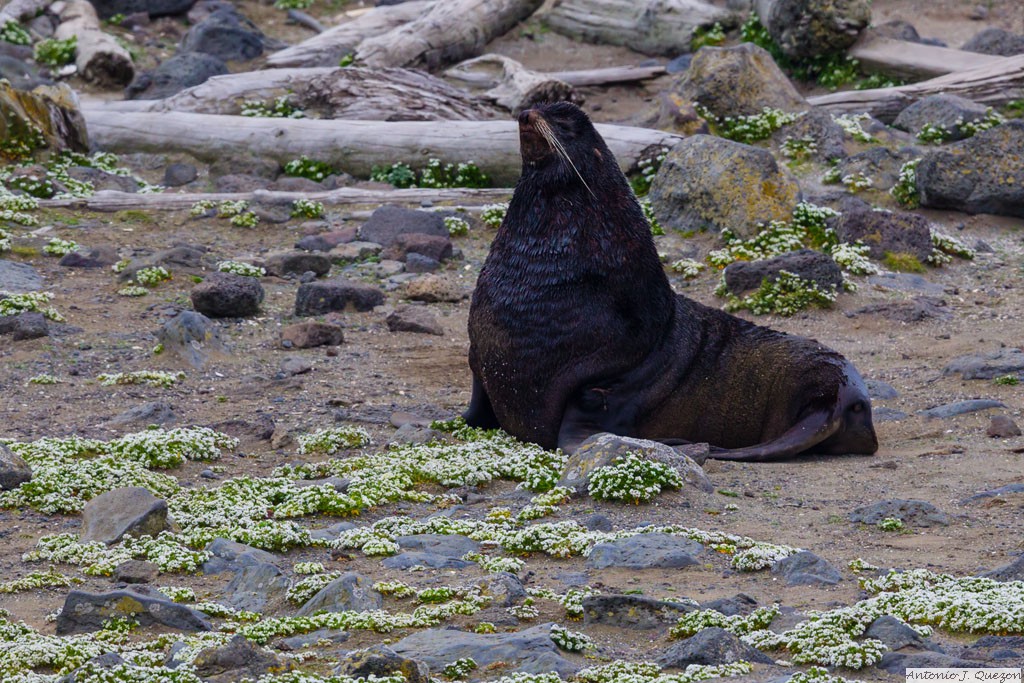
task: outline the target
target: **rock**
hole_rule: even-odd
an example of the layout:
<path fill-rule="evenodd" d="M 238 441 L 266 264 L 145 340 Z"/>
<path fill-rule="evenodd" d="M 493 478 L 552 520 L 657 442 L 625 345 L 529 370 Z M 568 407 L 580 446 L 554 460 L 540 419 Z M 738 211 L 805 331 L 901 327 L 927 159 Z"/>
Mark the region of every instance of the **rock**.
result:
<path fill-rule="evenodd" d="M 815 149 L 808 154 L 808 158 L 814 159 L 824 162 L 843 159 L 847 156 L 845 132 L 835 121 L 829 112 L 816 108 L 811 108 L 791 124 L 782 127 L 771 138 L 780 146 L 788 139 L 798 140 L 807 139 L 814 141 Z"/>
<path fill-rule="evenodd" d="M 176 423 L 179 419 L 171 404 L 164 401 L 152 401 L 130 408 L 107 421 L 107 425 L 116 426 L 132 424 L 138 424 L 144 427 L 150 425 L 168 425 Z"/>
<path fill-rule="evenodd" d="M 308 616 L 320 611 L 337 612 L 349 610 L 356 611 L 369 611 L 381 609 L 382 603 L 382 595 L 371 588 L 373 581 L 355 572 L 348 572 L 330 583 L 319 591 L 298 610 L 296 617 Z"/>
<path fill-rule="evenodd" d="M 931 282 L 919 275 L 907 273 L 884 273 L 869 277 L 868 283 L 875 287 L 892 290 L 908 292 L 916 292 L 935 297 L 942 297 L 945 293 L 944 288 L 940 285 Z"/>
<path fill-rule="evenodd" d="M 440 262 L 452 258 L 453 248 L 450 237 L 418 233 L 399 234 L 382 254 L 383 258 L 406 262 L 409 255 L 416 254 L 428 257 L 436 262 Z"/>
<path fill-rule="evenodd" d="M 429 666 L 422 661 L 401 655 L 386 645 L 378 644 L 365 649 L 350 652 L 341 660 L 333 673 L 354 678 L 368 678 L 372 676 L 380 678 L 400 673 L 407 683 L 429 683 L 431 679 Z"/>
<path fill-rule="evenodd" d="M 838 571 L 829 562 L 809 551 L 802 551 L 779 560 L 771 567 L 771 574 L 783 577 L 788 585 L 828 586 L 837 584 L 842 578 Z"/>
<path fill-rule="evenodd" d="M 162 531 L 168 528 L 168 513 L 166 501 L 156 497 L 147 489 L 140 487 L 127 487 L 108 491 L 88 501 L 82 511 L 81 541 L 98 541 L 109 545 L 117 542 L 125 535 L 136 537 L 145 535 L 156 536 Z"/>
<path fill-rule="evenodd" d="M 272 553 L 237 542 L 222 538 L 215 538 L 206 546 L 205 551 L 211 554 L 211 558 L 204 563 L 202 570 L 204 574 L 217 574 L 227 571 L 235 572 L 245 567 L 265 563 L 276 563 L 279 558 Z"/>
<path fill-rule="evenodd" d="M 617 567 L 632 569 L 665 568 L 680 568 L 700 564 L 704 549 L 701 544 L 687 538 L 663 533 L 643 533 L 634 536 L 601 543 L 594 546 L 585 563 L 587 567 L 598 569 Z"/>
<path fill-rule="evenodd" d="M 314 235 L 308 235 L 302 238 L 295 244 L 296 248 L 308 251 L 329 251 L 340 245 L 356 241 L 357 232 L 355 228 L 343 228 L 345 229 L 336 230 Z M 381 245 L 376 245 L 379 249 Z"/>
<path fill-rule="evenodd" d="M 258 278 L 226 272 L 213 272 L 191 290 L 190 295 L 191 302 L 196 311 L 211 318 L 240 318 L 256 315 L 265 296 L 264 290 Z"/>
<path fill-rule="evenodd" d="M 860 32 L 868 26 L 871 20 L 871 0 L 844 0 L 837 2 L 830 0 L 755 0 L 754 6 L 761 22 L 784 53 L 792 58 L 803 60 L 823 55 L 843 52 L 855 42 Z"/>
<path fill-rule="evenodd" d="M 872 399 L 881 400 L 897 399 L 899 395 L 896 389 L 888 383 L 881 380 L 871 379 L 865 379 L 865 385 L 868 390 L 869 395 Z"/>
<path fill-rule="evenodd" d="M 909 324 L 933 319 L 946 320 L 952 319 L 952 312 L 946 304 L 945 300 L 922 296 L 906 301 L 900 301 L 872 304 L 853 311 L 852 315 L 877 315 L 898 322 Z"/>
<path fill-rule="evenodd" d="M 90 0 L 100 19 L 107 19 L 116 14 L 129 15 L 144 12 L 153 18 L 163 16 L 185 14 L 195 4 L 196 0 Z"/>
<path fill-rule="evenodd" d="M 415 253 L 409 253 L 406 258 L 405 263 L 405 272 L 410 273 L 426 273 L 435 272 L 440 269 L 441 263 L 432 258 Z"/>
<path fill-rule="evenodd" d="M 444 554 L 422 551 L 408 551 L 383 559 L 381 564 L 384 568 L 406 570 L 416 566 L 432 568 L 461 569 L 472 566 L 474 563 Z"/>
<path fill-rule="evenodd" d="M 145 257 L 132 259 L 129 263 L 118 275 L 119 281 L 126 282 L 135 279 L 137 273 L 142 269 L 159 266 L 165 267 L 172 271 L 184 269 L 198 273 L 203 269 L 206 253 L 203 248 L 185 245 L 181 245 L 167 249 L 161 250 Z"/>
<path fill-rule="evenodd" d="M 480 586 L 481 594 L 492 598 L 491 606 L 508 607 L 518 603 L 527 597 L 527 593 L 520 579 L 514 574 L 507 572 L 498 572 L 489 574 L 476 582 L 476 586 Z"/>
<path fill-rule="evenodd" d="M 264 35 L 254 23 L 237 12 L 233 7 L 216 10 L 198 24 L 191 27 L 183 39 L 181 49 L 181 53 L 202 53 L 211 55 L 225 62 L 232 61 L 247 61 L 260 56 L 264 50 Z"/>
<path fill-rule="evenodd" d="M 1024 580 L 1024 555 L 1020 555 L 1014 560 L 1008 564 L 981 574 L 982 577 L 993 579 L 997 581 L 1019 581 Z M 1024 485 L 1017 484 L 1020 490 L 1016 492 L 1024 492 Z"/>
<path fill-rule="evenodd" d="M 339 522 L 327 527 L 311 531 L 311 537 L 322 540 L 334 540 L 338 538 L 340 534 L 356 527 L 352 522 Z"/>
<path fill-rule="evenodd" d="M 445 276 L 428 273 L 420 276 L 409 282 L 406 287 L 406 295 L 410 300 L 430 303 L 443 302 L 458 302 L 467 297 L 468 293 L 463 286 L 452 278 Z"/>
<path fill-rule="evenodd" d="M 279 276 L 290 274 L 300 275 L 306 272 L 312 272 L 319 276 L 326 275 L 330 270 L 332 264 L 330 258 L 322 254 L 302 251 L 289 252 L 272 254 L 266 258 L 265 268 L 269 274 Z"/>
<path fill-rule="evenodd" d="M 1024 53 L 1024 35 L 1014 33 L 998 27 L 991 27 L 978 32 L 960 48 L 965 51 L 1008 57 Z"/>
<path fill-rule="evenodd" d="M 339 277 L 326 280 L 302 284 L 296 296 L 295 315 L 301 317 L 319 315 L 333 311 L 353 310 L 358 311 L 368 311 L 384 303 L 386 297 L 383 291 L 372 285 Z"/>
<path fill-rule="evenodd" d="M 990 423 L 986 431 L 986 435 L 993 438 L 1009 438 L 1023 435 L 1020 428 L 1008 415 L 995 415 L 990 418 Z"/>
<path fill-rule="evenodd" d="M 312 371 L 313 365 L 307 359 L 299 357 L 288 357 L 282 361 L 277 379 L 284 377 L 289 377 L 308 373 Z"/>
<path fill-rule="evenodd" d="M 153 100 L 166 98 L 188 88 L 204 83 L 210 78 L 228 73 L 227 65 L 220 59 L 212 55 L 196 52 L 183 52 L 170 57 L 154 69 L 137 74 L 135 80 L 125 88 L 125 99 Z"/>
<path fill-rule="evenodd" d="M 383 246 L 375 242 L 357 241 L 350 242 L 341 244 L 331 248 L 329 255 L 336 262 L 342 262 L 346 263 L 356 261 L 363 261 L 382 252 Z"/>
<path fill-rule="evenodd" d="M 138 182 L 131 177 L 119 175 L 96 168 L 84 166 L 73 166 L 67 169 L 67 175 L 74 180 L 90 183 L 96 191 L 109 190 L 130 193 L 136 193 L 139 188 Z"/>
<path fill-rule="evenodd" d="M 44 315 L 37 312 L 25 312 L 13 315 L 0 316 L 0 335 L 11 335 L 13 341 L 29 340 L 49 336 L 49 325 Z M 0 300 L 5 297 L 0 293 Z"/>
<path fill-rule="evenodd" d="M 689 457 L 662 443 L 604 433 L 600 433 L 585 439 L 569 459 L 563 469 L 558 485 L 573 487 L 579 492 L 585 492 L 589 485 L 590 475 L 596 468 L 607 466 L 628 453 L 635 453 L 647 460 L 658 462 L 673 467 L 683 479 L 685 485 L 706 493 L 711 493 L 715 489 L 701 467 Z"/>
<path fill-rule="evenodd" d="M 170 187 L 179 187 L 195 181 L 198 176 L 198 171 L 194 165 L 186 163 L 172 163 L 166 168 L 164 174 L 163 185 Z"/>
<path fill-rule="evenodd" d="M 213 184 L 216 192 L 225 193 L 242 193 L 253 192 L 266 189 L 269 184 L 268 180 L 260 176 L 237 173 L 231 173 L 214 178 Z"/>
<path fill-rule="evenodd" d="M 848 519 L 852 522 L 874 525 L 886 518 L 896 518 L 910 526 L 924 528 L 936 526 L 949 526 L 949 516 L 927 501 L 911 499 L 890 499 L 859 507 L 849 514 Z"/>
<path fill-rule="evenodd" d="M 470 552 L 477 552 L 479 548 L 479 543 L 465 536 L 457 535 L 433 534 L 416 534 L 418 535 L 401 536 L 396 538 L 396 542 L 402 549 L 430 552 L 453 558 L 460 558 Z"/>
<path fill-rule="evenodd" d="M 504 662 L 509 670 L 526 673 L 541 673 L 556 672 L 566 679 L 578 670 L 578 665 L 563 657 L 550 637 L 551 624 L 542 624 L 518 632 L 490 634 L 479 634 L 447 629 L 432 628 L 415 632 L 391 646 L 396 653 L 424 662 L 433 671 L 442 671 L 446 665 L 460 658 L 472 657 L 476 662 L 480 671 L 497 662 Z"/>
<path fill-rule="evenodd" d="M 287 605 L 287 593 L 290 583 L 288 577 L 275 565 L 268 562 L 257 562 L 240 568 L 225 589 L 224 599 L 227 604 L 235 609 L 252 611 L 261 613 L 278 611 Z"/>
<path fill-rule="evenodd" d="M 390 439 L 387 445 L 408 444 L 424 444 L 436 441 L 444 441 L 446 437 L 445 433 L 419 425 L 411 423 L 407 423 L 400 426 Z"/>
<path fill-rule="evenodd" d="M 23 458 L 15 453 L 5 445 L 0 442 L 0 490 L 8 490 L 15 489 L 23 483 L 31 481 L 33 474 L 31 468 Z"/>
<path fill-rule="evenodd" d="M 582 604 L 583 608 L 584 626 L 601 625 L 627 629 L 643 630 L 664 628 L 675 623 L 682 614 L 694 611 L 696 607 L 679 603 L 662 601 L 638 595 L 606 594 L 585 597 Z"/>
<path fill-rule="evenodd" d="M 918 414 L 930 419 L 944 419 L 960 415 L 998 407 L 1004 408 L 1007 406 L 1000 401 L 987 399 L 975 399 L 971 400 L 960 401 L 942 405 L 925 410 L 918 411 Z"/>
<path fill-rule="evenodd" d="M 868 149 L 840 159 L 836 166 L 836 173 L 840 179 L 849 176 L 863 176 L 870 181 L 873 188 L 883 189 L 892 187 L 899 181 L 900 170 L 906 162 L 911 160 L 916 152 L 906 149 L 894 150 L 880 146 L 874 146 Z M 849 196 L 846 201 L 858 199 Z"/>
<path fill-rule="evenodd" d="M 404 332 L 421 333 L 437 335 L 443 335 L 444 331 L 437 319 L 426 307 L 404 305 L 397 308 L 387 316 L 386 323 L 390 332 Z"/>
<path fill-rule="evenodd" d="M 80 248 L 79 250 L 66 254 L 59 260 L 58 265 L 62 267 L 75 268 L 99 268 L 110 267 L 118 261 L 117 251 L 110 247 L 98 247 L 96 248 Z"/>
<path fill-rule="evenodd" d="M 873 422 L 878 422 L 899 421 L 908 417 L 907 413 L 894 409 L 883 406 L 873 408 Z"/>
<path fill-rule="evenodd" d="M 326 629 L 326 628 L 282 639 L 277 643 L 277 647 L 281 650 L 286 651 L 291 651 L 300 650 L 308 646 L 314 645 L 322 641 L 329 641 L 334 644 L 338 644 L 347 641 L 350 636 L 349 632 L 336 629 Z"/>
<path fill-rule="evenodd" d="M 741 660 L 757 664 L 774 664 L 774 660 L 755 648 L 742 641 L 739 637 L 722 628 L 716 627 L 709 627 L 701 630 L 692 636 L 670 646 L 656 661 L 663 667 L 684 669 L 692 664 L 705 665 L 726 664 Z"/>
<path fill-rule="evenodd" d="M 302 349 L 323 346 L 337 346 L 344 342 L 343 328 L 339 325 L 319 322 L 304 322 L 289 325 L 282 329 L 281 334 L 282 345 L 288 348 Z"/>
<path fill-rule="evenodd" d="M 934 649 L 938 647 L 931 643 L 927 643 L 919 633 L 903 621 L 891 615 L 886 614 L 874 620 L 865 632 L 864 637 L 878 640 L 885 644 L 890 651 L 895 651 L 907 647 L 922 649 Z"/>
<path fill-rule="evenodd" d="M 843 284 L 842 270 L 830 256 L 816 250 L 802 249 L 766 259 L 754 261 L 737 261 L 726 267 L 724 273 L 725 285 L 729 292 L 738 296 L 760 287 L 764 280 L 778 281 L 782 270 L 791 273 L 813 282 L 822 290 L 837 289 Z"/>
<path fill-rule="evenodd" d="M 674 97 L 682 101 L 698 103 L 719 118 L 756 115 L 766 108 L 777 109 L 787 112 L 802 112 L 810 107 L 765 49 L 750 43 L 743 43 L 733 47 L 702 47 L 695 55 L 689 68 L 674 81 L 670 88 Z"/>
<path fill-rule="evenodd" d="M 197 654 L 193 663 L 196 674 L 211 683 L 231 683 L 243 679 L 255 680 L 267 674 L 278 674 L 290 671 L 296 667 L 293 660 L 280 657 L 269 651 L 256 645 L 242 635 L 236 635 L 225 645 L 207 648 Z"/>
<path fill-rule="evenodd" d="M 165 353 L 178 356 L 187 361 L 192 367 L 201 368 L 212 358 L 227 354 L 227 349 L 221 340 L 217 326 L 208 317 L 193 311 L 183 311 L 174 318 L 165 323 L 157 333 L 157 340 L 162 346 Z"/>
<path fill-rule="evenodd" d="M 1024 350 L 1017 348 L 1002 348 L 996 351 L 986 354 L 973 354 L 957 357 L 947 365 L 943 371 L 944 375 L 960 373 L 964 380 L 975 379 L 990 380 L 1000 376 L 1013 375 L 1024 381 Z"/>
<path fill-rule="evenodd" d="M 186 606 L 175 603 L 153 589 L 143 586 L 136 586 L 131 588 L 115 590 L 105 593 L 91 593 L 73 589 L 67 596 L 62 610 L 57 619 L 56 626 L 57 635 L 90 632 L 100 630 L 105 622 L 112 618 L 130 615 L 144 628 L 156 624 L 183 631 L 212 631 L 212 626 L 204 615 Z"/>
<path fill-rule="evenodd" d="M 712 609 L 726 616 L 745 615 L 751 613 L 758 603 L 751 597 L 743 593 L 739 593 L 731 598 L 721 598 L 700 604 L 700 609 Z"/>
<path fill-rule="evenodd" d="M 852 244 L 859 240 L 870 248 L 870 257 L 881 260 L 889 253 L 910 254 L 923 264 L 933 251 L 930 222 L 920 214 L 903 211 L 876 210 L 866 202 L 851 197 L 841 203 L 841 214 L 834 225 L 838 240 Z"/>
<path fill-rule="evenodd" d="M 1024 662 L 1024 637 L 1016 636 L 986 635 L 980 638 L 964 650 L 960 655 L 962 659 L 974 662 L 982 662 L 992 667 L 1020 668 Z"/>
<path fill-rule="evenodd" d="M 652 184 L 649 196 L 654 210 L 662 225 L 683 232 L 729 229 L 740 237 L 748 238 L 757 233 L 759 224 L 775 220 L 788 221 L 802 196 L 797 182 L 785 169 L 779 166 L 770 151 L 708 135 L 695 135 L 681 141 L 669 152 Z"/>
<path fill-rule="evenodd" d="M 414 210 L 388 205 L 377 208 L 366 223 L 361 226 L 359 234 L 361 240 L 373 242 L 389 248 L 401 235 L 415 233 L 449 238 L 448 230 L 444 224 L 443 218 L 439 213 Z"/>
<path fill-rule="evenodd" d="M 988 213 L 1020 217 L 1024 217 L 1024 164 L 1018 150 L 1024 149 L 1024 120 L 1009 121 L 964 140 L 946 145 L 925 154 L 916 167 L 917 184 L 922 206 L 958 210 L 970 213 Z"/>
<path fill-rule="evenodd" d="M 29 264 L 0 259 L 0 292 L 15 293 L 25 293 L 37 291 L 44 288 L 44 280 L 37 270 Z"/>
<path fill-rule="evenodd" d="M 118 564 L 114 571 L 113 578 L 116 582 L 120 582 L 130 584 L 146 584 L 155 581 L 159 573 L 159 566 L 152 562 L 139 560 L 128 560 Z"/>
<path fill-rule="evenodd" d="M 977 121 L 984 118 L 989 108 L 959 96 L 947 94 L 937 94 L 925 97 L 905 107 L 897 116 L 893 123 L 893 127 L 910 133 L 917 136 L 927 124 L 938 126 L 949 132 L 951 140 L 960 140 L 970 136 L 970 132 L 962 128 L 963 124 Z"/>
<path fill-rule="evenodd" d="M 0 55 L 0 79 L 7 79 L 15 90 L 28 92 L 41 85 L 52 85 L 53 81 L 44 74 L 42 70 L 28 60 L 33 56 L 30 48 L 23 59 L 7 55 Z M 3 47 L 15 47 L 12 43 Z"/>
<path fill-rule="evenodd" d="M 947 654 L 928 651 L 930 652 L 914 652 L 910 653 L 890 652 L 885 653 L 876 665 L 880 669 L 889 673 L 904 676 L 909 668 L 938 668 L 942 669 L 971 667 L 975 664 Z"/>

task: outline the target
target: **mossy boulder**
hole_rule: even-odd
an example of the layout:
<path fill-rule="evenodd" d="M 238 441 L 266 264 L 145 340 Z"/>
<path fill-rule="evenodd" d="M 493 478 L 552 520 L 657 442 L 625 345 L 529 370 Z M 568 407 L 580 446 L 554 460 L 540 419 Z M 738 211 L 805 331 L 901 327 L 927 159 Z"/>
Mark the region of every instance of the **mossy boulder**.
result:
<path fill-rule="evenodd" d="M 80 111 L 75 93 L 66 85 L 40 86 L 31 91 L 17 90 L 8 82 L 0 80 L 0 161 L 6 162 L 29 158 L 38 150 L 88 152 L 89 147 L 85 122 Z"/>
<path fill-rule="evenodd" d="M 852 243 L 859 241 L 870 247 L 870 257 L 881 260 L 888 254 L 903 254 L 911 256 L 920 264 L 927 260 L 932 251 L 930 224 L 927 218 L 914 212 L 878 210 L 866 202 L 853 197 L 845 198 L 840 206 L 841 214 L 834 227 L 840 241 Z"/>
<path fill-rule="evenodd" d="M 655 214 L 663 226 L 684 232 L 728 229 L 740 237 L 749 238 L 758 233 L 760 224 L 774 220 L 787 221 L 802 198 L 801 190 L 793 176 L 779 165 L 770 151 L 708 135 L 697 135 L 680 141 L 666 157 L 651 187 L 649 195 Z"/>
<path fill-rule="evenodd" d="M 867 27 L 871 20 L 871 0 L 755 0 L 754 7 L 761 22 L 784 53 L 795 59 L 807 59 L 822 55 L 844 51 L 856 41 L 861 31 Z"/>

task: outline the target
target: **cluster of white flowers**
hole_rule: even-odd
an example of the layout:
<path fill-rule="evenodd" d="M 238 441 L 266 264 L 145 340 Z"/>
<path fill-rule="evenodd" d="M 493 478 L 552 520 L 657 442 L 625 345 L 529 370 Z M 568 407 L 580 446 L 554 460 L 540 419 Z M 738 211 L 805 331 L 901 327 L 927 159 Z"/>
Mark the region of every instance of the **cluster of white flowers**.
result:
<path fill-rule="evenodd" d="M 729 299 L 725 305 L 725 310 L 732 312 L 743 309 L 749 310 L 756 315 L 772 313 L 783 316 L 790 316 L 812 305 L 829 308 L 837 299 L 837 292 L 834 286 L 827 289 L 821 287 L 815 282 L 788 271 L 780 270 L 776 280 L 765 279 L 757 290 L 741 298 L 730 295 Z"/>
<path fill-rule="evenodd" d="M 957 238 L 937 231 L 933 229 L 931 232 L 931 240 L 933 247 L 932 255 L 927 260 L 934 265 L 939 265 L 950 261 L 953 256 L 966 259 L 973 259 L 976 255 L 975 250 L 967 246 L 964 242 Z"/>
<path fill-rule="evenodd" d="M 326 455 L 333 455 L 339 451 L 362 447 L 370 443 L 370 435 L 366 430 L 360 427 L 342 426 L 344 427 L 322 429 L 308 435 L 299 435 L 298 440 L 301 454 L 322 453 Z"/>
<path fill-rule="evenodd" d="M 291 217 L 296 218 L 301 218 L 316 219 L 324 216 L 325 210 L 323 203 L 317 201 L 305 199 L 298 199 L 292 202 Z"/>
<path fill-rule="evenodd" d="M 28 384 L 46 385 L 62 383 L 63 381 L 55 376 L 46 373 L 38 375 L 32 377 L 27 380 Z"/>
<path fill-rule="evenodd" d="M 916 168 L 921 158 L 916 158 L 905 163 L 901 166 L 897 182 L 889 191 L 890 195 L 892 196 L 902 205 L 909 208 L 915 208 L 919 205 L 920 199 L 917 187 Z"/>
<path fill-rule="evenodd" d="M 476 661 L 470 657 L 466 657 L 455 660 L 444 667 L 443 672 L 444 676 L 451 680 L 456 680 L 465 678 L 473 671 L 477 669 L 478 665 Z"/>
<path fill-rule="evenodd" d="M 217 271 L 232 273 L 239 275 L 258 278 L 266 275 L 266 270 L 262 267 L 243 262 L 228 260 L 217 263 Z"/>
<path fill-rule="evenodd" d="M 787 158 L 797 161 L 806 159 L 812 155 L 817 151 L 817 144 L 813 136 L 806 136 L 799 138 L 794 138 L 790 136 L 786 136 L 783 141 L 781 147 L 781 153 Z"/>
<path fill-rule="evenodd" d="M 176 372 L 141 370 L 142 371 L 121 372 L 109 374 L 101 374 L 96 377 L 102 386 L 126 385 L 143 384 L 167 388 L 185 379 L 185 372 Z"/>
<path fill-rule="evenodd" d="M 693 259 L 684 258 L 676 260 L 669 265 L 670 270 L 683 276 L 684 279 L 691 279 L 696 278 L 705 267 L 705 265 Z"/>
<path fill-rule="evenodd" d="M 463 556 L 463 560 L 477 562 L 485 571 L 493 573 L 505 572 L 516 574 L 525 566 L 525 561 L 519 558 L 509 557 L 491 557 L 475 552 L 470 552 Z"/>
<path fill-rule="evenodd" d="M 36 210 L 38 206 L 38 198 L 25 194 L 17 195 L 9 191 L 6 187 L 0 186 L 0 220 L 27 226 L 33 226 L 38 225 L 38 218 L 26 212 Z M 0 251 L 10 249 L 9 242 L 5 249 L 0 247 Z M 1 237 L 10 237 L 9 233 L 4 233 Z"/>
<path fill-rule="evenodd" d="M 651 501 L 665 488 L 678 489 L 684 484 L 682 478 L 674 468 L 666 464 L 645 459 L 637 453 L 630 452 L 610 465 L 596 468 L 591 474 L 588 490 L 589 494 L 596 499 L 624 501 L 638 503 Z"/>
<path fill-rule="evenodd" d="M 860 171 L 840 177 L 840 182 L 851 192 L 859 192 L 870 188 L 874 185 L 872 179 Z"/>
<path fill-rule="evenodd" d="M 868 143 L 877 141 L 874 137 L 864 131 L 861 125 L 863 121 L 870 120 L 870 115 L 863 113 L 855 115 L 845 114 L 832 116 L 833 121 L 843 129 L 845 133 L 857 141 Z"/>
<path fill-rule="evenodd" d="M 172 279 L 171 273 L 164 266 L 153 266 L 140 269 L 135 273 L 134 278 L 139 285 L 147 287 L 155 287 L 162 282 Z"/>
<path fill-rule="evenodd" d="M 44 587 L 71 586 L 74 580 L 60 573 L 51 566 L 48 570 L 40 572 L 33 572 L 23 578 L 0 583 L 0 594 L 20 592 Z"/>
<path fill-rule="evenodd" d="M 250 117 L 291 118 L 296 119 L 305 117 L 305 113 L 291 102 L 291 95 L 281 95 L 268 103 L 256 100 L 245 100 L 242 104 L 240 115 Z"/>
<path fill-rule="evenodd" d="M 508 203 L 496 203 L 482 206 L 480 217 L 483 223 L 489 227 L 494 228 L 499 227 L 507 212 L 508 208 Z"/>
<path fill-rule="evenodd" d="M 17 315 L 24 312 L 40 312 L 47 318 L 59 322 L 64 321 L 64 317 L 54 308 L 47 305 L 55 296 L 50 292 L 40 292 L 14 293 L 0 290 L 0 317 Z"/>
<path fill-rule="evenodd" d="M 195 602 L 197 598 L 193 588 L 184 586 L 161 586 L 156 589 L 164 595 L 173 601 L 179 603 Z"/>
<path fill-rule="evenodd" d="M 304 604 L 317 593 L 322 589 L 335 580 L 341 577 L 341 572 L 328 572 L 326 573 L 315 573 L 299 581 L 292 583 L 288 589 L 287 594 L 287 598 L 292 602 L 298 605 Z"/>
<path fill-rule="evenodd" d="M 464 236 L 468 234 L 470 229 L 469 223 L 463 218 L 456 216 L 448 216 L 443 219 L 445 228 L 448 230 L 449 235 L 454 236 Z"/>
<path fill-rule="evenodd" d="M 65 240 L 58 238 L 51 238 L 43 248 L 43 252 L 55 256 L 62 256 L 77 251 L 79 247 L 78 243 L 71 240 Z"/>
<path fill-rule="evenodd" d="M 576 674 L 575 680 L 585 683 L 694 683 L 711 679 L 742 676 L 751 672 L 753 667 L 748 663 L 742 660 L 726 664 L 714 665 L 689 665 L 681 672 L 669 674 L 663 673 L 659 665 L 652 662 L 629 662 L 620 660 L 606 665 L 583 669 Z"/>
<path fill-rule="evenodd" d="M 561 649 L 570 652 L 581 652 L 594 647 L 594 643 L 590 637 L 583 633 L 567 629 L 557 624 L 551 624 L 550 635 L 553 642 Z"/>
<path fill-rule="evenodd" d="M 373 584 L 372 588 L 383 595 L 388 595 L 397 598 L 403 598 L 412 597 L 417 594 L 417 590 L 413 587 L 401 581 L 381 581 Z"/>
<path fill-rule="evenodd" d="M 830 249 L 830 254 L 835 262 L 846 272 L 855 275 L 865 275 L 876 274 L 880 272 L 880 268 L 869 259 L 870 248 L 859 241 L 853 245 L 845 242 L 833 245 Z"/>
<path fill-rule="evenodd" d="M 710 123 L 717 134 L 728 139 L 749 144 L 756 141 L 768 138 L 777 130 L 796 121 L 803 113 L 790 113 L 768 107 L 764 107 L 760 113 L 752 115 L 743 115 L 719 117 L 698 103 L 694 104 L 698 114 Z"/>
<path fill-rule="evenodd" d="M 670 635 L 675 638 L 684 638 L 689 637 L 706 628 L 713 627 L 723 628 L 737 635 L 746 635 L 755 631 L 767 629 L 779 612 L 779 605 L 775 604 L 770 606 L 756 608 L 748 615 L 725 615 L 715 610 L 698 610 L 684 614 L 680 617 L 670 631 Z"/>

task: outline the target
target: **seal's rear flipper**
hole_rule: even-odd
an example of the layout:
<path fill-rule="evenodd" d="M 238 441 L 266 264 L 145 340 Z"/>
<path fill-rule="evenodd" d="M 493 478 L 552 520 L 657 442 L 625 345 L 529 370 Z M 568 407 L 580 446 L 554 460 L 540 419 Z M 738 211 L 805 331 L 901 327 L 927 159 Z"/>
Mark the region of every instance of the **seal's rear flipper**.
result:
<path fill-rule="evenodd" d="M 708 457 L 713 459 L 752 462 L 760 462 L 780 460 L 798 455 L 807 451 L 828 438 L 835 432 L 839 425 L 832 415 L 832 411 L 817 410 L 802 418 L 798 423 L 774 440 L 758 445 L 734 449 L 724 449 L 713 447 Z"/>
<path fill-rule="evenodd" d="M 483 429 L 495 429 L 500 427 L 489 398 L 479 378 L 474 372 L 471 398 L 469 406 L 462 416 L 468 426 Z"/>

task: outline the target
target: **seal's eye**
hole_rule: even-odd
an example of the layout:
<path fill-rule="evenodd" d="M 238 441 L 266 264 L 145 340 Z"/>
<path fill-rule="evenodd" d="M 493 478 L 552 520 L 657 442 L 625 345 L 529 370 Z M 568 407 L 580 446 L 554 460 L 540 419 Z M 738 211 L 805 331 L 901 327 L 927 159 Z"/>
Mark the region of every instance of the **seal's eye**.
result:
<path fill-rule="evenodd" d="M 849 410 L 853 413 L 857 414 L 861 413 L 865 411 L 865 405 L 863 401 L 858 401 L 850 406 Z"/>

